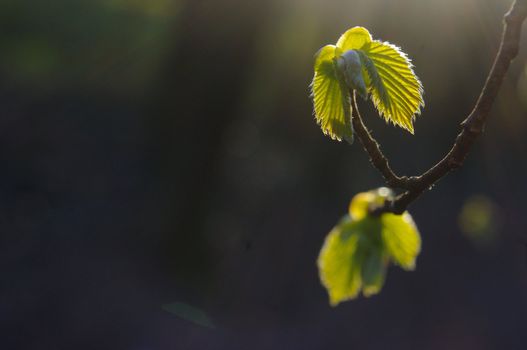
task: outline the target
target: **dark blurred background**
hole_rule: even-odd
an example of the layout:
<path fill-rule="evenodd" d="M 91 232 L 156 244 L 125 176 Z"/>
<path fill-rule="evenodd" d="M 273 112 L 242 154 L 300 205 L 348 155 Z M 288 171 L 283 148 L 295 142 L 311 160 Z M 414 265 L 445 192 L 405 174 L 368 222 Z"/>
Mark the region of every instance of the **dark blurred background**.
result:
<path fill-rule="evenodd" d="M 411 273 L 392 267 L 381 295 L 330 307 L 314 265 L 325 235 L 344 213 L 353 194 L 383 185 L 380 175 L 372 168 L 360 146 L 335 142 L 324 136 L 314 121 L 309 93 L 314 52 L 354 25 L 365 26 L 378 38 L 398 44 L 412 58 L 425 89 L 426 107 L 416 123 L 415 137 L 383 122 L 368 103 L 362 103 L 362 114 L 399 173 L 411 175 L 427 169 L 447 151 L 459 129 L 458 123 L 471 111 L 498 47 L 504 14 L 511 2 L 487 0 L 288 0 L 250 1 L 236 0 L 21 0 L 0 2 L 0 336 L 1 349 L 525 349 L 527 342 L 527 183 L 527 105 L 526 36 L 495 103 L 487 129 L 461 170 L 449 175 L 410 208 L 424 240 L 416 271 Z M 163 306 L 177 301 L 204 311 L 215 327 L 198 326 L 191 316 L 168 312 Z"/>

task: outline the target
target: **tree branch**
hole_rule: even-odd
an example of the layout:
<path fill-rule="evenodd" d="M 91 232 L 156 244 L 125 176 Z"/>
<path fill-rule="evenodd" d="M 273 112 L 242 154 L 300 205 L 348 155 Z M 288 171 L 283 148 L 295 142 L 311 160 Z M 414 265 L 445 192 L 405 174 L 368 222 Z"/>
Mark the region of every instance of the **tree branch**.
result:
<path fill-rule="evenodd" d="M 388 186 L 405 190 L 405 191 L 391 200 L 386 201 L 383 206 L 371 209 L 373 214 L 380 214 L 386 212 L 400 214 L 427 189 L 431 188 L 435 183 L 451 171 L 460 167 L 463 163 L 474 141 L 483 133 L 485 124 L 492 106 L 511 62 L 518 54 L 522 22 L 527 18 L 527 0 L 515 0 L 511 8 L 504 16 L 504 28 L 499 49 L 492 67 L 474 108 L 467 118 L 461 123 L 462 129 L 449 152 L 436 164 L 420 176 L 406 177 L 399 177 L 391 170 L 388 160 L 382 152 L 378 143 L 367 130 L 358 111 L 355 93 L 353 93 L 354 107 L 352 113 L 352 123 L 356 134 L 370 158 L 370 162 L 381 172 Z"/>
<path fill-rule="evenodd" d="M 368 154 L 372 165 L 379 170 L 379 171 L 383 176 L 388 186 L 394 188 L 410 189 L 412 181 L 410 178 L 397 176 L 390 167 L 388 159 L 381 151 L 379 143 L 371 136 L 364 123 L 360 114 L 357 104 L 355 91 L 352 91 L 353 96 L 352 121 L 354 132 L 358 137 L 363 147 Z"/>

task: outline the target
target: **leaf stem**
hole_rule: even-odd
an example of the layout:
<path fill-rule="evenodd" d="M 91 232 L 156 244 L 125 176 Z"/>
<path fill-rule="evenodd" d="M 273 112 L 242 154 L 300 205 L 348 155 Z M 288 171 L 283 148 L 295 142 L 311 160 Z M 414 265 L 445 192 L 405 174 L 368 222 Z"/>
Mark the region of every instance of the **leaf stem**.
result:
<path fill-rule="evenodd" d="M 386 184 L 390 187 L 394 188 L 409 189 L 413 181 L 414 180 L 407 177 L 400 177 L 396 175 L 390 167 L 388 159 L 383 153 L 378 142 L 373 137 L 367 129 L 363 121 L 358 108 L 356 91 L 352 91 L 353 99 L 353 105 L 351 117 L 354 132 L 358 137 L 364 149 L 368 154 L 372 165 L 381 173 L 385 180 Z"/>

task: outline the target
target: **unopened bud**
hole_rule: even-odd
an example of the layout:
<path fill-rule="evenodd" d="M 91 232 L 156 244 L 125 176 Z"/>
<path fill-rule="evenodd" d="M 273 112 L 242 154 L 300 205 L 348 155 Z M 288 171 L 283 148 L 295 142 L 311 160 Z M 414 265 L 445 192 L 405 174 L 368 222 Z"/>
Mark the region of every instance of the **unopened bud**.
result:
<path fill-rule="evenodd" d="M 365 83 L 363 78 L 362 71 L 362 64 L 360 58 L 358 54 L 355 50 L 348 50 L 338 57 L 336 63 L 339 70 L 347 86 L 351 89 L 356 90 L 365 100 L 367 97 L 367 91 Z"/>

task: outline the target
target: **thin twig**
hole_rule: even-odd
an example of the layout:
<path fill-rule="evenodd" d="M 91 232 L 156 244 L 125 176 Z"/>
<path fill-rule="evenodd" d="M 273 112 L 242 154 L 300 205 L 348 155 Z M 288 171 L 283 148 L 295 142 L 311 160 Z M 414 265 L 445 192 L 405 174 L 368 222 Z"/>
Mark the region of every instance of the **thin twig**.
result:
<path fill-rule="evenodd" d="M 352 116 L 352 121 L 355 132 L 370 158 L 371 163 L 379 170 L 385 179 L 388 186 L 405 190 L 405 191 L 391 200 L 386 201 L 384 205 L 373 210 L 374 214 L 389 212 L 400 214 L 404 212 L 408 206 L 426 190 L 430 188 L 439 180 L 452 170 L 459 168 L 463 163 L 473 143 L 483 132 L 491 108 L 501 86 L 504 77 L 512 61 L 518 54 L 522 22 L 527 18 L 527 0 L 515 0 L 511 8 L 504 17 L 504 28 L 500 46 L 493 65 L 474 108 L 467 118 L 461 123 L 462 129 L 450 150 L 444 158 L 420 176 L 406 177 L 399 177 L 391 170 L 388 160 L 382 152 L 378 143 L 367 130 L 358 111 L 355 93 L 353 97 L 354 105 Z"/>
<path fill-rule="evenodd" d="M 407 177 L 400 177 L 395 174 L 391 168 L 388 160 L 381 150 L 379 143 L 371 136 L 364 123 L 360 114 L 357 104 L 355 90 L 352 93 L 353 96 L 352 121 L 354 132 L 358 137 L 363 147 L 368 154 L 371 162 L 374 167 L 378 169 L 383 176 L 388 186 L 394 188 L 408 189 L 411 183 L 411 179 Z"/>

